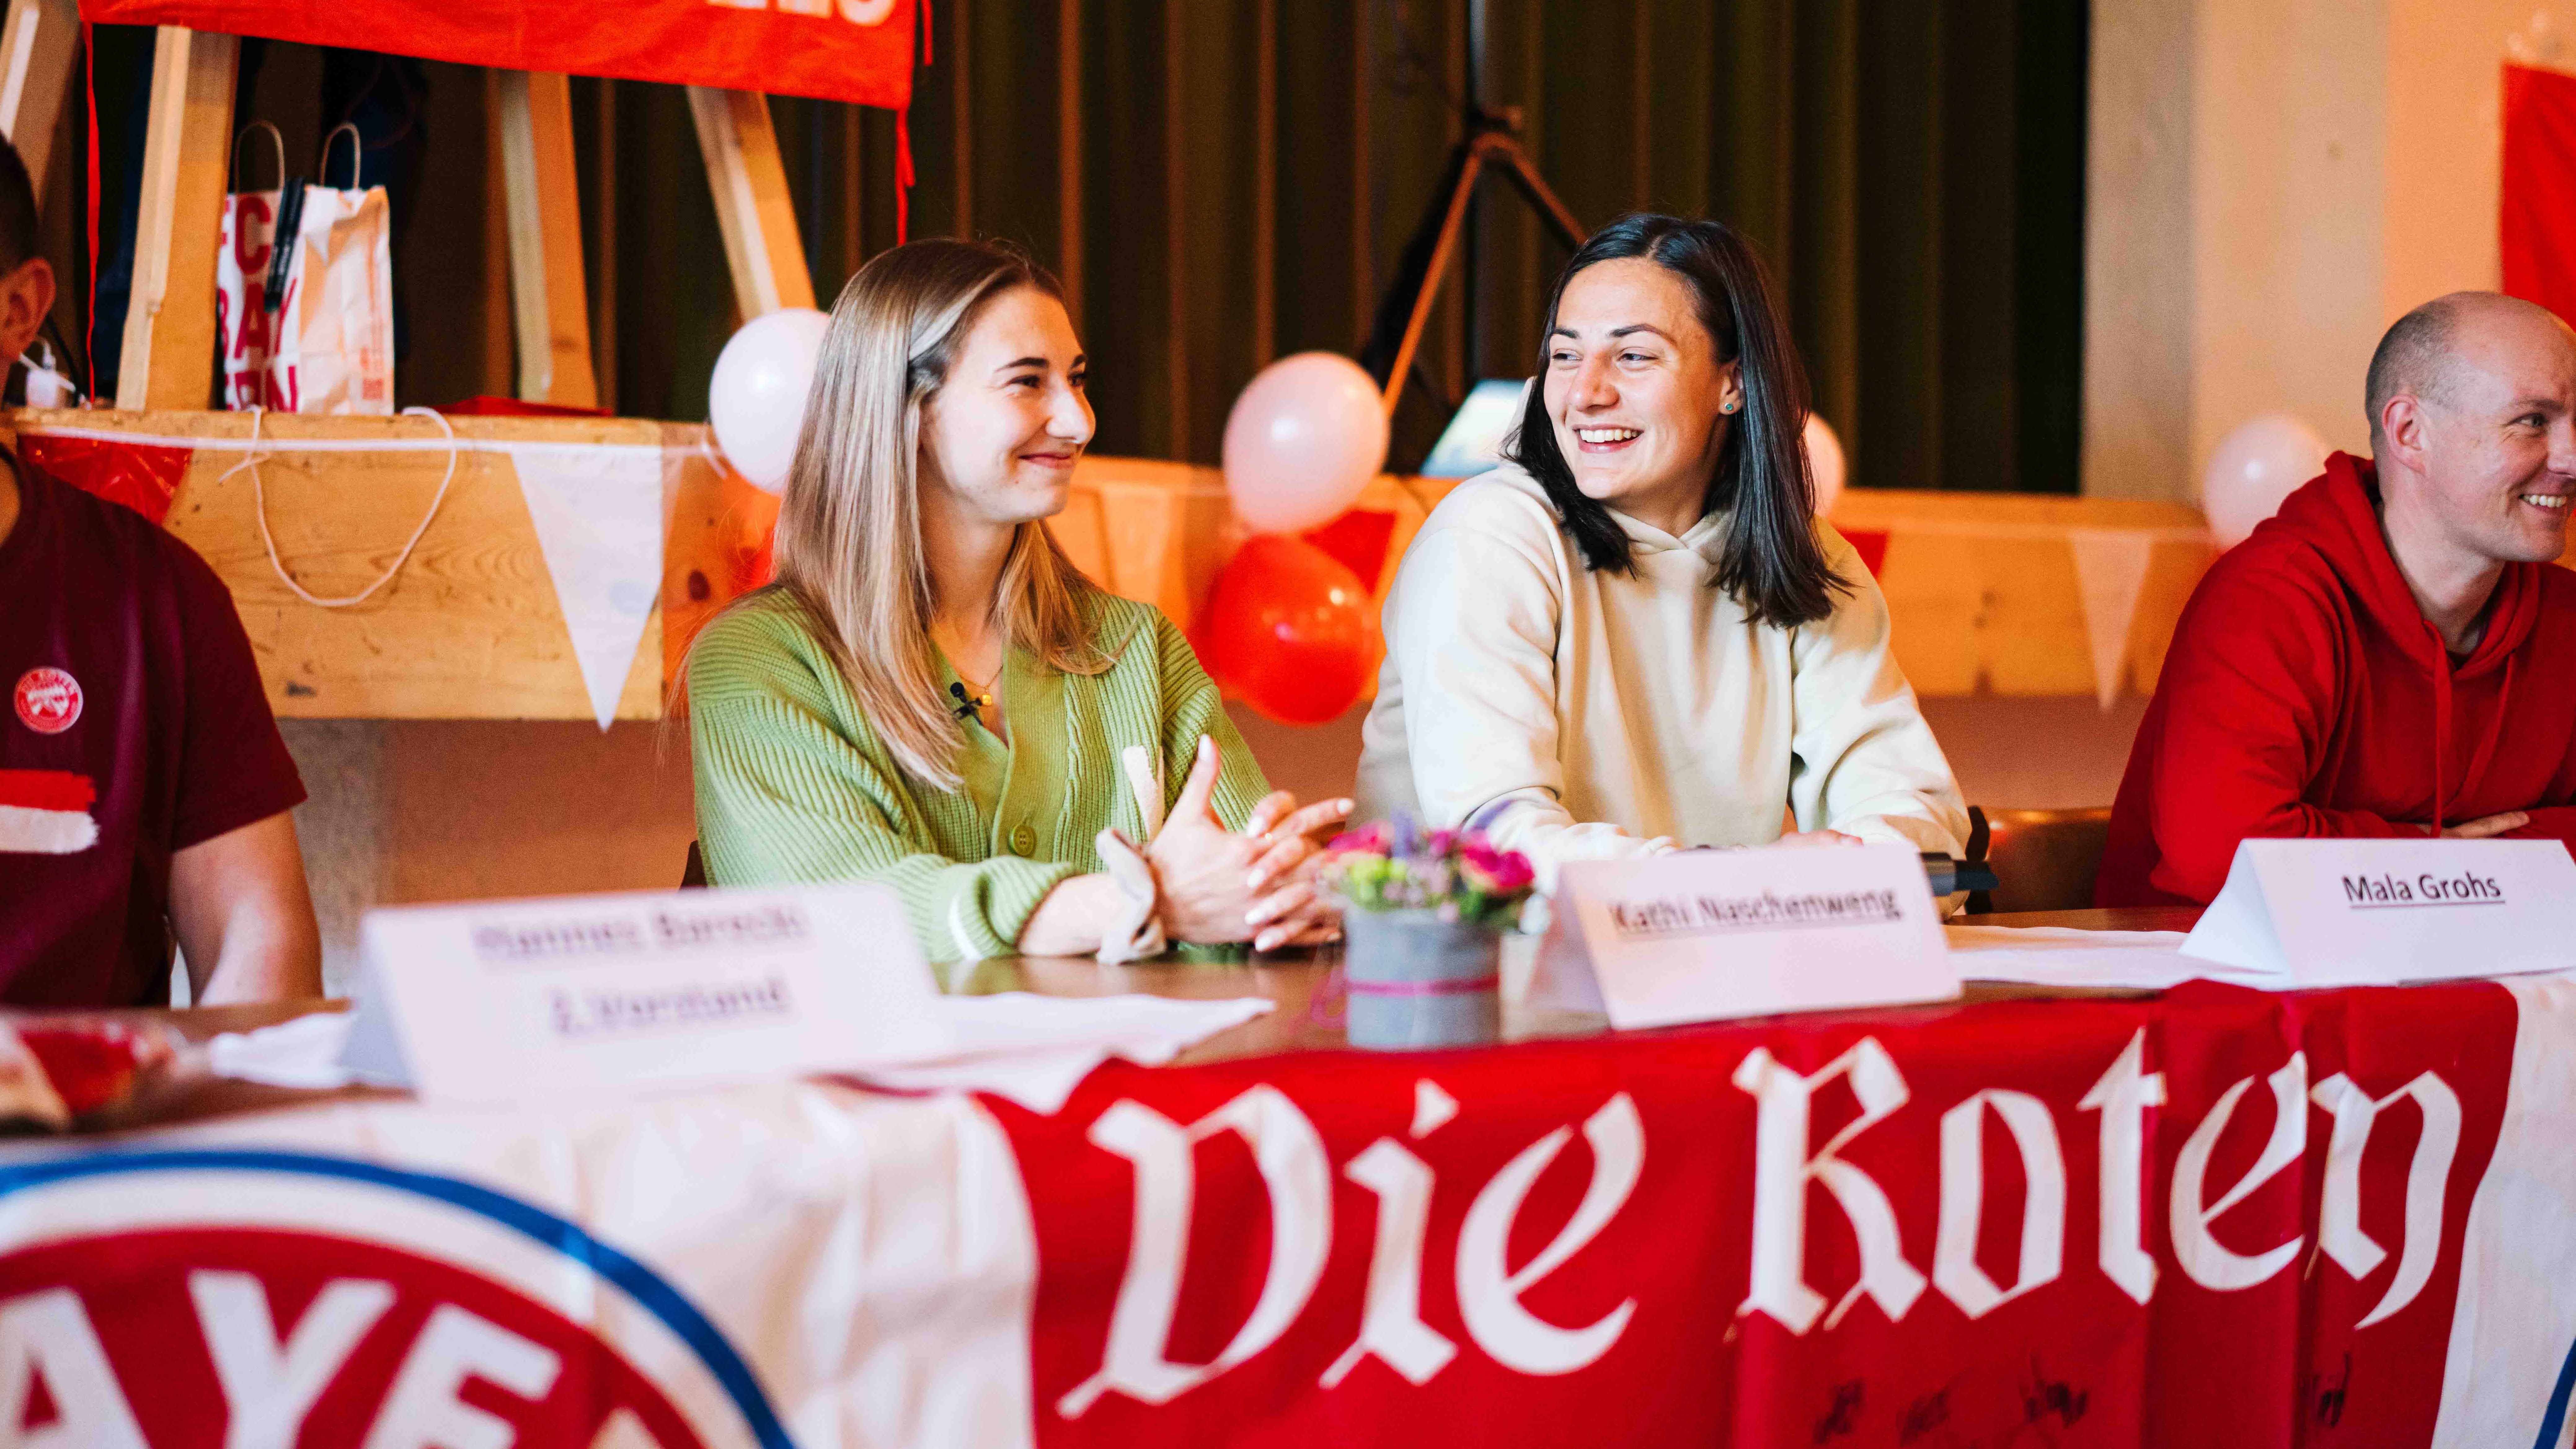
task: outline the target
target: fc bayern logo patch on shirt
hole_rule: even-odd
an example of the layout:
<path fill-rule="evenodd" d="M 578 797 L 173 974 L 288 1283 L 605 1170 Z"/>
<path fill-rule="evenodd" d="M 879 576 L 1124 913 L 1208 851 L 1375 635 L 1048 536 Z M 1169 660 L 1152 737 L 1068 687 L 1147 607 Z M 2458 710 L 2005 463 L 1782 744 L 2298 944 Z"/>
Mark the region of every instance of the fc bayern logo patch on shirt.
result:
<path fill-rule="evenodd" d="M 67 671 L 52 666 L 38 666 L 21 675 L 14 689 L 14 704 L 17 717 L 28 729 L 47 735 L 61 734 L 77 722 L 83 711 L 84 697 L 80 683 Z"/>

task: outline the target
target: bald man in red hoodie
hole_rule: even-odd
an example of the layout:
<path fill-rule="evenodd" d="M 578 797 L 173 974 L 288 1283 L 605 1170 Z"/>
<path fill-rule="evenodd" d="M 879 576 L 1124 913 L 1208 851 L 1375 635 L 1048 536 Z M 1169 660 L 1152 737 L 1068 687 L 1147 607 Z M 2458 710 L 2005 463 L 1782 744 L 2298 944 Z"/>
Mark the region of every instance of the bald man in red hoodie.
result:
<path fill-rule="evenodd" d="M 2366 387 L 2373 459 L 2338 453 L 2271 518 L 2212 565 L 2183 614 L 2118 794 L 2095 896 L 2103 906 L 2209 902 L 2223 886 L 2238 843 L 2248 837 L 2506 836 L 2576 841 L 2576 574 L 2560 567 L 2576 485 L 2576 333 L 2543 307 L 2490 293 L 2455 293 L 2419 307 L 2391 327 L 2373 356 Z"/>

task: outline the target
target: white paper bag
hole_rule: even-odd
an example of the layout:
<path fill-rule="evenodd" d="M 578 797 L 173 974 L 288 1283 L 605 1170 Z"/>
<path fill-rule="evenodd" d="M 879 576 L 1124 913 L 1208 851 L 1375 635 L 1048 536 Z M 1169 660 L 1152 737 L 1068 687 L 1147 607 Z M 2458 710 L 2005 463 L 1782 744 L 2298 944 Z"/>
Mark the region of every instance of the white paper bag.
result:
<path fill-rule="evenodd" d="M 389 201 L 383 187 L 341 190 L 319 185 L 304 188 L 296 236 L 281 243 L 293 246 L 272 349 L 285 407 L 304 414 L 391 414 L 394 410 Z M 352 138 L 352 181 L 356 180 L 355 127 L 343 126 Z"/>
<path fill-rule="evenodd" d="M 225 198 L 217 267 L 217 315 L 222 406 L 230 411 L 258 407 L 292 407 L 280 397 L 270 368 L 275 315 L 263 305 L 285 173 L 282 139 L 273 124 L 257 120 L 244 128 L 236 142 L 236 166 L 240 141 L 254 130 L 266 131 L 276 152 L 278 185 L 266 190 L 229 192 Z"/>

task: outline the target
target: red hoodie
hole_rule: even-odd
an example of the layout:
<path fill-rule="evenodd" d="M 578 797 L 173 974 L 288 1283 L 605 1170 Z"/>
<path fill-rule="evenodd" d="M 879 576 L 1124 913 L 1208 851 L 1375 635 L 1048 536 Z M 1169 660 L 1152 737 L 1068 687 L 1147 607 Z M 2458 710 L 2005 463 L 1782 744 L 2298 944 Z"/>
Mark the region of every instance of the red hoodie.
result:
<path fill-rule="evenodd" d="M 2530 810 L 2532 822 L 2514 836 L 2576 841 L 2576 573 L 2548 564 L 2508 564 L 2492 598 L 2478 645 L 2454 665 L 2437 630 L 2423 618 L 2380 533 L 2373 464 L 2339 452 L 2270 519 L 2212 565 L 2181 617 L 2116 801 L 2095 895 L 2101 906 L 2209 902 L 2223 885 L 2237 845 L 2244 837 L 2401 836 L 2511 810 Z"/>

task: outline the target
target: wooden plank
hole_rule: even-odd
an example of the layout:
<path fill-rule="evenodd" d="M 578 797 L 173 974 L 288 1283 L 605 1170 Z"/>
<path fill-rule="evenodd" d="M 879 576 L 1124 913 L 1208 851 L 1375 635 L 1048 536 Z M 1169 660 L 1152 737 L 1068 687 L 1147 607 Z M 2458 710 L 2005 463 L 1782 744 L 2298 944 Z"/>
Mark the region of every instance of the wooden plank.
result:
<path fill-rule="evenodd" d="M 240 462 L 252 420 L 234 412 L 64 412 L 20 414 L 22 432 L 52 426 L 237 444 L 199 447 L 178 489 L 166 526 L 207 560 L 231 590 L 277 715 L 297 718 L 592 719 L 591 708 L 511 459 L 507 452 L 466 450 L 438 516 L 399 575 L 363 605 L 322 609 L 294 597 L 272 569 L 259 537 L 251 473 L 222 476 Z M 261 466 L 270 524 L 283 564 L 306 589 L 326 597 L 356 592 L 393 561 L 435 494 L 449 459 L 437 426 L 422 418 L 270 415 L 261 420 L 263 440 L 354 442 L 360 451 L 276 451 Z M 685 488 L 693 473 L 716 471 L 698 448 L 704 429 L 683 429 L 682 446 L 664 449 L 665 425 L 643 420 L 457 418 L 451 424 L 465 441 L 625 444 L 662 449 L 667 475 Z M 655 609 L 618 702 L 618 718 L 650 719 L 661 712 L 661 609 Z M 362 450 L 389 441 L 403 450 Z"/>
<path fill-rule="evenodd" d="M 598 406 L 599 392 L 592 361 L 569 81 L 564 74 L 504 70 L 493 73 L 493 122 L 499 133 L 505 179 L 517 361 L 517 396 L 524 400 L 588 408 Z"/>
<path fill-rule="evenodd" d="M 760 93 L 689 86 L 689 100 L 723 236 L 739 309 L 746 319 L 785 309 L 814 307 L 815 297 L 766 100 Z"/>
<path fill-rule="evenodd" d="M 165 26 L 158 29 L 137 225 L 132 294 L 124 337 L 116 403 L 123 409 L 203 409 L 212 403 L 216 361 L 215 266 L 229 154 L 238 40 L 232 36 Z"/>
<path fill-rule="evenodd" d="M 2161 500 L 2092 498 L 2071 495 L 1848 488 L 1837 498 L 1831 518 L 1843 531 L 1921 531 L 1955 528 L 1984 532 L 2007 526 L 2059 530 L 2082 528 L 2178 529 L 2198 535 L 2206 530 L 2202 515 L 2189 505 Z"/>
<path fill-rule="evenodd" d="M 4 25 L 0 23 L 0 134 L 14 145 L 27 166 L 35 195 L 42 200 L 77 72 L 80 21 L 74 0 L 10 0 Z"/>
<path fill-rule="evenodd" d="M 604 77 L 596 79 L 596 144 L 594 150 L 594 182 L 596 229 L 589 255 L 597 260 L 590 274 L 595 303 L 592 315 L 592 355 L 599 407 L 613 414 L 619 410 L 616 360 L 619 355 L 618 266 L 619 208 L 617 122 L 617 81 Z"/>

